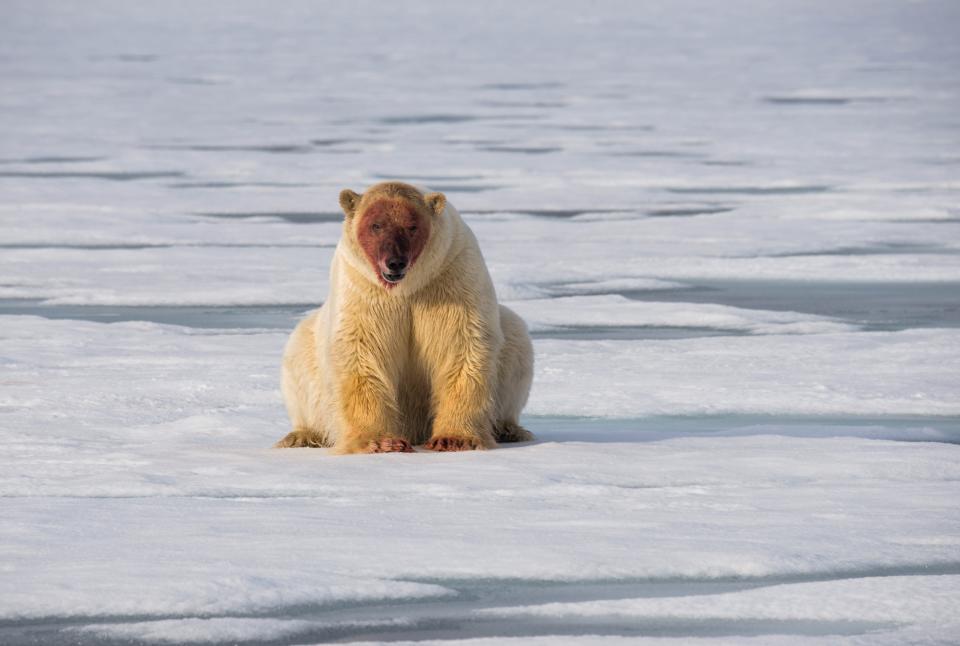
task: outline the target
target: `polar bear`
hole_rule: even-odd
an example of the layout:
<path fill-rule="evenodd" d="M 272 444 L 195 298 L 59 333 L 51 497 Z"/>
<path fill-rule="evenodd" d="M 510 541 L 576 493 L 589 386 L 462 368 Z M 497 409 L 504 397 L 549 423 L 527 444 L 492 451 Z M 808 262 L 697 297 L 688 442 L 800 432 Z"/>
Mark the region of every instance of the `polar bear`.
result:
<path fill-rule="evenodd" d="M 489 449 L 499 442 L 527 441 L 533 436 L 519 424 L 518 417 L 527 400 L 532 379 L 533 349 L 526 326 L 518 315 L 497 303 L 493 285 L 474 235 L 442 193 L 431 192 L 400 182 L 383 182 L 360 195 L 348 189 L 341 191 L 340 204 L 345 214 L 341 239 L 332 258 L 329 299 L 297 325 L 286 346 L 282 370 L 282 391 L 293 428 L 275 447 L 332 447 L 335 453 L 409 452 L 420 443 L 435 451 Z"/>

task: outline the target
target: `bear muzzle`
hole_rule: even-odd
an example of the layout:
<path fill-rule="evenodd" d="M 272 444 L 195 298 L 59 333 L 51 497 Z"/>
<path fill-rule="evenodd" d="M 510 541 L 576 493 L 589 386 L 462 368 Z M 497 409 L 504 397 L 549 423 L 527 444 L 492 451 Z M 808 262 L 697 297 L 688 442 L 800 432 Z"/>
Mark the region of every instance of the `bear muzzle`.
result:
<path fill-rule="evenodd" d="M 380 272 L 384 280 L 391 284 L 397 283 L 404 278 L 408 266 L 408 262 L 406 258 L 398 256 L 393 256 L 381 263 Z"/>

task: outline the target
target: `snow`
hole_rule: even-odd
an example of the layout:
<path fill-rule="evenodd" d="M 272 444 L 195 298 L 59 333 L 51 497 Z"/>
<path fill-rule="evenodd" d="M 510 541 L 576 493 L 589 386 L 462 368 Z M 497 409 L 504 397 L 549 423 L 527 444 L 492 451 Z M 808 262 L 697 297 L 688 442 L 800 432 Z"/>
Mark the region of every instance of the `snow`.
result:
<path fill-rule="evenodd" d="M 137 639 L 155 643 L 215 643 L 281 639 L 319 631 L 327 633 L 372 628 L 386 629 L 406 626 L 407 622 L 387 620 L 362 622 L 326 622 L 248 618 L 213 618 L 209 619 L 181 619 L 131 623 L 118 625 L 106 624 L 95 624 L 78 629 L 82 633 L 91 633 L 111 638 Z"/>
<path fill-rule="evenodd" d="M 711 595 L 705 598 L 676 597 L 665 599 L 636 599 L 558 604 L 487 610 L 482 614 L 503 616 L 532 615 L 559 617 L 580 616 L 625 616 L 649 618 L 658 617 L 701 619 L 705 616 L 717 619 L 749 619 L 839 621 L 863 621 L 894 624 L 922 621 L 933 621 L 955 609 L 955 592 L 959 577 L 950 575 L 913 577 L 888 576 L 832 582 L 828 585 L 821 582 L 776 585 L 729 594 Z M 833 603 L 826 605 L 821 602 L 825 595 L 832 596 Z"/>
<path fill-rule="evenodd" d="M 283 426 L 274 365 L 285 337 L 281 332 L 208 331 L 146 323 L 105 324 L 3 316 L 3 329 L 5 462 L 0 482 L 6 521 L 2 529 L 6 574 L 20 585 L 0 588 L 0 606 L 7 623 L 71 616 L 83 635 L 120 636 L 155 642 L 195 642 L 295 638 L 422 630 L 442 618 L 464 620 L 497 600 L 470 606 L 474 581 L 529 582 L 515 603 L 579 593 L 577 582 L 590 582 L 601 599 L 646 585 L 645 597 L 681 582 L 697 595 L 713 582 L 754 585 L 810 580 L 830 582 L 904 574 L 925 578 L 955 572 L 960 520 L 954 511 L 960 472 L 955 446 L 958 425 L 928 415 L 956 412 L 948 375 L 956 362 L 941 354 L 958 343 L 949 330 L 714 338 L 636 343 L 537 341 L 538 375 L 530 412 L 622 414 L 617 427 L 584 418 L 528 418 L 541 442 L 489 453 L 327 457 L 324 451 L 277 451 L 267 448 Z M 784 424 L 804 396 L 808 373 L 782 369 L 781 346 L 802 339 L 828 342 L 820 357 L 805 355 L 809 368 L 846 389 L 820 388 L 810 400 L 835 411 L 871 412 L 880 422 L 852 427 L 849 422 Z M 719 424 L 721 433 L 697 428 L 696 418 L 657 422 L 656 412 L 710 414 L 710 400 L 731 410 L 751 410 L 746 394 L 768 415 L 766 423 Z M 753 364 L 763 358 L 743 354 L 760 341 L 770 366 L 744 372 L 757 382 L 731 393 L 724 361 Z M 912 393 L 928 388 L 926 398 L 887 399 L 878 386 Z M 580 376 L 591 388 L 564 388 L 576 366 L 596 372 Z M 869 363 L 898 367 L 896 389 Z M 158 618 L 101 626 L 97 617 Z M 799 617 L 794 631 L 816 630 L 817 617 Z M 902 597 L 897 591 L 869 588 L 888 604 Z M 854 607 L 845 619 L 872 630 L 876 621 L 856 616 Z M 887 412 L 919 414 L 919 422 L 903 423 Z M 773 618 L 760 614 L 744 621 L 744 629 Z M 707 613 L 683 625 L 723 619 Z M 872 380 L 854 379 L 844 371 L 868 372 Z M 925 615 L 901 623 L 938 623 Z M 571 589 L 550 590 L 550 582 L 567 582 Z M 657 396 L 674 399 L 651 407 Z M 385 616 L 401 622 L 384 628 Z"/>
<path fill-rule="evenodd" d="M 557 7 L 555 3 L 229 3 L 136 4 L 101 0 L 91 3 L 9 2 L 0 23 L 0 572 L 0 644 L 148 643 L 689 644 L 952 644 L 960 589 L 960 315 L 959 156 L 960 49 L 954 3 L 607 2 Z M 537 374 L 524 421 L 538 441 L 481 453 L 331 457 L 325 450 L 271 450 L 288 428 L 278 388 L 279 355 L 294 321 L 326 298 L 329 262 L 341 230 L 337 192 L 393 177 L 446 192 L 476 233 L 501 300 L 524 316 L 534 335 Z"/>
<path fill-rule="evenodd" d="M 596 295 L 527 300 L 507 303 L 525 319 L 529 327 L 535 331 L 557 327 L 591 327 L 596 328 L 629 326 L 648 327 L 702 327 L 720 330 L 773 334 L 810 333 L 824 333 L 850 330 L 853 326 L 816 316 L 807 316 L 796 313 L 769 312 L 705 304 L 685 304 L 632 301 L 619 295 Z"/>
<path fill-rule="evenodd" d="M 960 406 L 956 396 L 957 367 L 960 363 L 960 330 L 911 330 L 899 332 L 772 336 L 768 338 L 721 337 L 652 342 L 543 340 L 536 345 L 539 366 L 537 386 L 527 412 L 542 414 L 632 417 L 655 415 L 768 414 L 805 415 L 959 415 Z M 572 392 L 564 387 L 572 383 L 582 384 Z"/>

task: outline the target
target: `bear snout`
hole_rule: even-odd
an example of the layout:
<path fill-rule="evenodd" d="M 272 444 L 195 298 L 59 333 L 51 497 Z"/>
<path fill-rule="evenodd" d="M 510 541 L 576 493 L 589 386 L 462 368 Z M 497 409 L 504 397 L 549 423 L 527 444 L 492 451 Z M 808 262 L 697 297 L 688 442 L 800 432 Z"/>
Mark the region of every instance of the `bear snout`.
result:
<path fill-rule="evenodd" d="M 390 257 L 385 263 L 388 270 L 392 273 L 396 274 L 404 272 L 408 264 L 406 258 L 400 257 Z"/>
<path fill-rule="evenodd" d="M 389 283 L 393 284 L 398 282 L 404 278 L 408 264 L 407 258 L 402 256 L 390 256 L 385 260 L 380 262 L 381 277 Z"/>

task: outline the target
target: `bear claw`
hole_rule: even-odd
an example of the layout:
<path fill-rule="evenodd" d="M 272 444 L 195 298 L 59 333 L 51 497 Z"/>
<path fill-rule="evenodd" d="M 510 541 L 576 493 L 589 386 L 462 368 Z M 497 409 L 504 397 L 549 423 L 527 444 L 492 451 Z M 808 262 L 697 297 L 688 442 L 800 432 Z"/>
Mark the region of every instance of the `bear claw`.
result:
<path fill-rule="evenodd" d="M 431 439 L 425 444 L 425 448 L 433 451 L 446 452 L 472 450 L 478 450 L 486 448 L 479 439 L 467 437 L 436 437 Z"/>
<path fill-rule="evenodd" d="M 365 453 L 386 453 L 401 452 L 405 453 L 414 452 L 413 447 L 405 440 L 397 438 L 384 438 L 377 440 L 371 440 L 366 447 Z"/>
<path fill-rule="evenodd" d="M 533 434 L 518 424 L 510 422 L 504 422 L 495 427 L 495 437 L 498 443 L 527 442 L 535 439 Z"/>
<path fill-rule="evenodd" d="M 273 445 L 273 448 L 320 448 L 325 446 L 322 437 L 308 430 L 301 429 L 289 433 Z"/>

